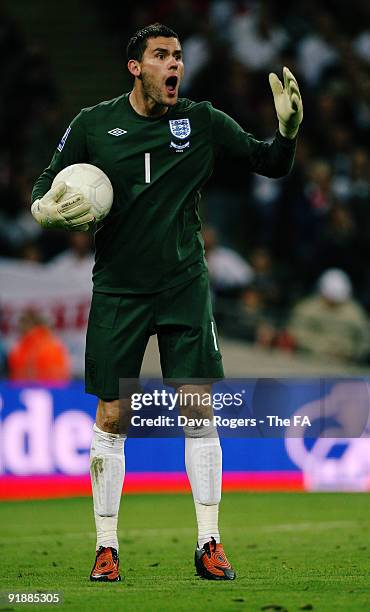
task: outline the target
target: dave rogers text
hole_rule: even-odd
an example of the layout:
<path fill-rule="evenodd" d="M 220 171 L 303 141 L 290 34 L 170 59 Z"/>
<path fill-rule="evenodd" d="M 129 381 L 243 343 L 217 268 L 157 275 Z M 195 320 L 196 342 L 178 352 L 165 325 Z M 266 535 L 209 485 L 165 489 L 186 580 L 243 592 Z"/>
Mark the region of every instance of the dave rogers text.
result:
<path fill-rule="evenodd" d="M 216 415 L 212 419 L 204 418 L 190 418 L 183 415 L 180 415 L 175 418 L 161 415 L 153 418 L 142 417 L 136 415 L 131 418 L 131 425 L 137 427 L 165 427 L 186 426 L 195 427 L 208 426 L 212 425 L 217 426 L 228 427 L 232 429 L 239 427 L 257 427 L 257 420 L 253 418 L 227 418 Z"/>

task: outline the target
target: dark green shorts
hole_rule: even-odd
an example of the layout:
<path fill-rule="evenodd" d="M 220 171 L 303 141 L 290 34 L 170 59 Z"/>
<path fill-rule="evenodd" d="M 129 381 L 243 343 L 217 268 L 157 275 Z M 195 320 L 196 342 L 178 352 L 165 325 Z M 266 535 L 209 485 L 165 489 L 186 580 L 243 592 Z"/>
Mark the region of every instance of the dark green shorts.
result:
<path fill-rule="evenodd" d="M 86 357 L 85 380 L 86 392 L 93 394 L 104 400 L 110 400 L 119 398 L 119 378 L 139 378 L 144 354 L 150 335 L 157 333 L 163 379 L 181 380 L 186 379 L 207 379 L 212 380 L 224 378 L 221 353 L 220 353 L 216 326 L 213 318 L 208 279 L 208 274 L 204 272 L 187 283 L 156 294 L 138 295 L 118 295 L 94 293 L 89 318 L 86 343 Z"/>

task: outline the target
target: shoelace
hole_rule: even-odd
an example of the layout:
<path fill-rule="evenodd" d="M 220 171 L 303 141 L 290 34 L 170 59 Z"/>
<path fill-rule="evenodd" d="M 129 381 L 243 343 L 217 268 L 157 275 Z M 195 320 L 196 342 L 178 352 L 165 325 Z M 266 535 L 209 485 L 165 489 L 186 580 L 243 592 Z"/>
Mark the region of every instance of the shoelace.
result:
<path fill-rule="evenodd" d="M 111 550 L 113 561 L 116 562 L 118 558 L 118 554 L 116 550 L 114 548 L 110 547 L 108 547 L 100 546 L 96 554 L 97 559 L 101 553 L 105 548 L 109 548 Z"/>
<path fill-rule="evenodd" d="M 216 545 L 216 541 L 214 537 L 212 537 L 210 542 L 205 543 L 203 547 L 208 557 L 210 558 L 212 553 L 211 548 L 212 545 L 213 547 L 213 552 L 215 552 L 217 544 Z"/>

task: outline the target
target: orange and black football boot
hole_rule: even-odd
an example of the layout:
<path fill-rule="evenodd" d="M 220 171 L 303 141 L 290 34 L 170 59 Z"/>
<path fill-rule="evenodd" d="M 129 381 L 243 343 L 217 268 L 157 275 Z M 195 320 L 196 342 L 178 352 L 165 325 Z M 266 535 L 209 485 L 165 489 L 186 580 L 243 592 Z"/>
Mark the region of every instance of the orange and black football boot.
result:
<path fill-rule="evenodd" d="M 121 581 L 121 577 L 119 573 L 119 557 L 116 549 L 111 547 L 106 547 L 100 546 L 96 554 L 96 558 L 95 563 L 90 575 L 90 581 L 111 582 Z"/>
<path fill-rule="evenodd" d="M 195 565 L 197 573 L 200 577 L 210 580 L 234 580 L 236 576 L 236 573 L 227 559 L 222 544 L 216 542 L 213 536 L 210 541 L 204 544 L 202 548 L 196 548 L 195 553 Z"/>

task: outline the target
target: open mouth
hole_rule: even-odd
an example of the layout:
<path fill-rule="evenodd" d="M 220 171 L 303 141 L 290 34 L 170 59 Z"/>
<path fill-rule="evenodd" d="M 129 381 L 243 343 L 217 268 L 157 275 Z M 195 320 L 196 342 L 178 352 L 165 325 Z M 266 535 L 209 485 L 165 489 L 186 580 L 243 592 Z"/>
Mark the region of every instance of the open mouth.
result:
<path fill-rule="evenodd" d="M 176 89 L 178 81 L 178 77 L 176 76 L 171 76 L 167 78 L 165 84 L 167 91 L 169 95 L 173 95 L 176 93 Z"/>

